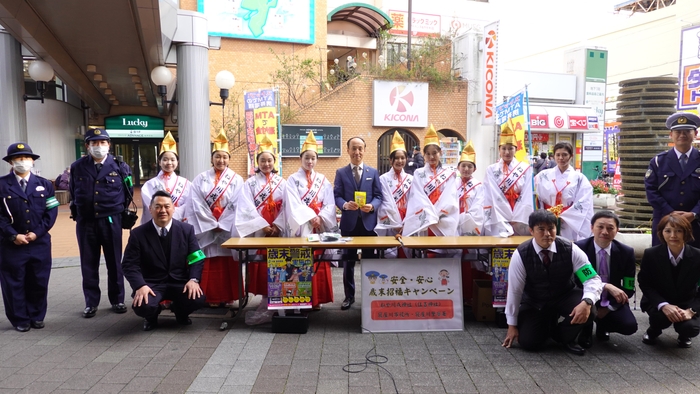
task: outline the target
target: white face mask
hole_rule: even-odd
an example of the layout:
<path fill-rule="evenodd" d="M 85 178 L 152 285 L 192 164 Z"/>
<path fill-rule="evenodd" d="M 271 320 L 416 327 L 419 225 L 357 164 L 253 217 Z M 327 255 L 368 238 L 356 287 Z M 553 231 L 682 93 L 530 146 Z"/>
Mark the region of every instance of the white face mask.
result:
<path fill-rule="evenodd" d="M 18 173 L 23 174 L 29 171 L 33 168 L 33 162 L 28 160 L 17 160 L 13 162 L 13 169 Z"/>
<path fill-rule="evenodd" d="M 91 146 L 90 148 L 90 152 L 93 157 L 97 159 L 102 159 L 108 155 L 109 150 L 109 146 Z"/>

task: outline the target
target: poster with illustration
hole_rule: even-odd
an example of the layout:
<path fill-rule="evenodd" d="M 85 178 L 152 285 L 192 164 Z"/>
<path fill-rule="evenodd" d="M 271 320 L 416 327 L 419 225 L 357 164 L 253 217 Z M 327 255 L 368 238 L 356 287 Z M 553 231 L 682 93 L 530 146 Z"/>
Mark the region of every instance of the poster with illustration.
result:
<path fill-rule="evenodd" d="M 492 284 L 493 306 L 494 308 L 501 307 L 505 307 L 506 303 L 508 282 L 508 269 L 511 258 L 516 249 L 517 248 L 493 248 L 491 257 L 492 265 Z"/>
<path fill-rule="evenodd" d="M 312 308 L 311 300 L 312 292 L 311 280 L 313 272 L 313 257 L 311 248 L 267 248 L 268 276 L 268 309 L 283 309 Z"/>
<path fill-rule="evenodd" d="M 389 259 L 363 260 L 361 265 L 362 269 L 362 322 L 363 332 L 410 332 L 433 331 L 463 331 L 463 304 L 460 261 L 456 258 L 431 258 L 428 265 L 424 260 L 414 259 Z"/>

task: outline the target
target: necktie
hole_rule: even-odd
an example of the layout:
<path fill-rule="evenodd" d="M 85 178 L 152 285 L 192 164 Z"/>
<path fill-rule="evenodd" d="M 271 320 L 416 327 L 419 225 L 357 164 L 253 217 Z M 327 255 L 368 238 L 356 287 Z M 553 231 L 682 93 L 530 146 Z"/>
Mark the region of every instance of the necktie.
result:
<path fill-rule="evenodd" d="M 27 181 L 25 179 L 21 179 L 20 182 L 20 186 L 24 193 L 26 190 Z"/>
<path fill-rule="evenodd" d="M 96 169 L 98 173 L 99 173 L 101 169 L 103 166 L 103 164 L 102 163 L 98 163 L 96 164 L 95 165 Z"/>
<path fill-rule="evenodd" d="M 687 163 L 688 157 L 686 154 L 682 154 L 680 158 L 680 164 L 682 171 L 684 171 Z"/>
<path fill-rule="evenodd" d="M 609 272 L 607 260 L 607 254 L 605 250 L 601 249 L 598 254 L 599 258 L 598 273 L 603 283 L 608 283 L 609 276 Z M 609 304 L 607 297 L 608 294 L 606 290 L 602 291 L 600 303 L 601 307 L 607 307 Z"/>
<path fill-rule="evenodd" d="M 355 166 L 354 169 L 354 176 L 355 180 L 358 185 L 360 184 L 361 175 L 360 174 L 360 168 L 359 166 Z"/>
<path fill-rule="evenodd" d="M 162 227 L 160 232 L 160 236 L 164 238 L 165 237 L 167 236 L 168 230 L 164 227 Z"/>
<path fill-rule="evenodd" d="M 540 252 L 541 256 L 543 265 L 548 268 L 551 262 L 549 255 L 549 252 L 545 250 L 543 250 Z"/>

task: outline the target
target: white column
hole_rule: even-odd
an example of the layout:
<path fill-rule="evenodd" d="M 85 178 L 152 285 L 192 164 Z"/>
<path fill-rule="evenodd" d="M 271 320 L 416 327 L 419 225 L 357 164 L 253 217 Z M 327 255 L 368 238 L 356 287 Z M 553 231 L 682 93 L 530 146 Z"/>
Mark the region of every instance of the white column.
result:
<path fill-rule="evenodd" d="M 21 53 L 21 44 L 0 26 L 0 142 L 0 152 L 5 153 L 6 148 L 13 143 L 22 141 L 27 142 L 27 129 L 26 108 L 23 96 L 25 92 L 24 85 L 23 63 Z"/>
<path fill-rule="evenodd" d="M 172 42 L 177 45 L 177 84 L 178 118 L 180 170 L 182 175 L 191 180 L 197 175 L 211 167 L 210 142 L 209 76 L 208 55 L 208 38 L 207 21 L 203 14 L 197 12 L 182 10 L 178 10 L 177 29 Z"/>

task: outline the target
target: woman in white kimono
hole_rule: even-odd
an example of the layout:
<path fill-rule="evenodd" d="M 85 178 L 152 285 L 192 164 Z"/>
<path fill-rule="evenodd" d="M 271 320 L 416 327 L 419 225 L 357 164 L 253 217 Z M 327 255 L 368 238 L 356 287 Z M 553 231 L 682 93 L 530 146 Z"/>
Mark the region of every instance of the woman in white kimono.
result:
<path fill-rule="evenodd" d="M 238 232 L 249 233 L 251 237 L 261 238 L 266 237 L 285 237 L 285 216 L 283 210 L 283 202 L 286 186 L 286 181 L 278 175 L 275 166 L 276 158 L 272 142 L 265 134 L 260 142 L 256 159 L 258 166 L 254 175 L 245 181 L 242 194 L 239 199 L 239 207 L 253 207 L 260 218 L 264 219 L 264 226 L 260 228 L 261 220 L 240 222 L 238 215 L 236 219 Z M 267 308 L 268 282 L 268 270 L 267 263 L 254 263 L 247 265 L 248 275 L 248 292 L 262 295 L 261 308 Z M 266 256 L 266 249 L 259 249 L 256 254 Z"/>
<path fill-rule="evenodd" d="M 558 212 L 560 235 L 564 238 L 575 241 L 587 238 L 591 235 L 591 225 L 590 221 L 593 215 L 593 191 L 590 182 L 582 173 L 576 172 L 569 163 L 573 156 L 573 146 L 567 142 L 559 142 L 554 147 L 554 156 L 558 166 L 541 172 L 535 177 L 535 186 L 538 208 L 551 210 Z"/>
<path fill-rule="evenodd" d="M 243 191 L 243 179 L 228 167 L 230 157 L 227 137 L 222 130 L 214 140 L 214 147 L 211 160 L 213 167 L 197 176 L 192 183 L 192 194 L 187 215 L 188 222 L 193 225 L 198 242 L 206 257 L 201 278 L 201 286 L 211 307 L 223 303 L 231 304 L 239 298 L 239 294 L 245 295 L 245 289 L 238 287 L 241 276 L 240 264 L 233 258 L 238 256 L 232 250 L 222 248 L 221 244 L 232 237 L 243 237 L 250 234 L 237 231 L 236 223 L 258 222 L 260 229 L 268 224 L 254 211 L 254 207 L 246 209 L 238 206 L 238 199 Z M 246 228 L 252 229 L 256 226 L 252 224 Z"/>
<path fill-rule="evenodd" d="M 457 167 L 460 174 L 458 182 L 459 218 L 459 236 L 478 236 L 482 235 L 484 220 L 484 204 L 485 190 L 483 184 L 472 176 L 476 168 L 476 153 L 471 141 L 464 147 Z M 463 297 L 466 302 L 470 302 L 473 294 L 473 280 L 490 280 L 488 264 L 478 260 L 479 249 L 462 249 L 462 279 Z M 488 255 L 488 250 L 482 250 L 480 255 Z"/>
<path fill-rule="evenodd" d="M 407 160 L 407 153 L 404 140 L 396 130 L 392 139 L 390 158 L 392 169 L 380 176 L 380 183 L 382 187 L 382 204 L 377 212 L 378 221 L 374 231 L 381 236 L 394 236 L 398 234 L 405 236 L 410 236 L 420 231 L 424 231 L 429 225 L 437 223 L 437 215 L 432 215 L 431 219 L 421 223 L 417 215 L 412 217 L 416 224 L 409 225 L 410 233 L 403 230 L 407 210 L 410 191 L 413 180 L 413 175 L 408 174 L 403 170 Z M 406 248 L 393 248 L 385 251 L 386 258 L 406 258 L 411 256 L 411 251 Z M 415 205 L 424 206 L 431 205 L 426 195 L 418 192 L 415 197 L 422 201 Z"/>
<path fill-rule="evenodd" d="M 316 140 L 311 130 L 301 148 L 301 168 L 288 178 L 284 200 L 284 211 L 288 225 L 287 232 L 291 237 L 298 236 L 305 237 L 312 233 L 333 232 L 338 232 L 335 203 L 332 186 L 324 176 L 314 170 L 318 157 Z M 314 264 L 314 273 L 312 279 L 312 301 L 313 309 L 318 310 L 323 303 L 333 303 L 332 277 L 329 262 L 319 262 Z"/>
<path fill-rule="evenodd" d="M 451 167 L 442 167 L 441 162 L 441 149 L 438 136 L 432 125 L 425 136 L 424 155 L 427 165 L 414 171 L 413 184 L 409 193 L 409 199 L 404 227 L 404 232 L 408 234 L 415 234 L 424 235 L 422 231 L 416 231 L 415 226 L 427 222 L 431 216 L 437 218 L 437 222 L 430 224 L 427 230 L 427 236 L 458 236 L 459 206 L 457 196 L 457 183 L 455 170 Z M 420 205 L 422 200 L 414 195 L 422 193 L 430 200 L 430 205 Z M 437 250 L 436 253 L 443 254 L 453 254 L 453 250 Z"/>
<path fill-rule="evenodd" d="M 179 158 L 177 154 L 177 145 L 170 131 L 162 141 L 158 160 L 161 170 L 157 176 L 147 181 L 141 189 L 142 208 L 141 224 L 147 223 L 152 220 L 149 208 L 151 200 L 151 196 L 158 190 L 163 190 L 167 192 L 172 196 L 173 204 L 176 208 L 172 219 L 186 221 L 184 213 L 190 198 L 191 190 L 191 183 L 185 178 L 180 176 L 175 173 L 179 163 Z"/>
<path fill-rule="evenodd" d="M 514 133 L 507 125 L 500 136 L 499 150 L 500 160 L 487 168 L 484 181 L 484 185 L 486 189 L 484 235 L 493 236 L 530 235 L 528 224 L 529 215 L 533 212 L 532 175 L 532 167 L 527 163 L 518 161 L 515 157 L 517 146 Z"/>

